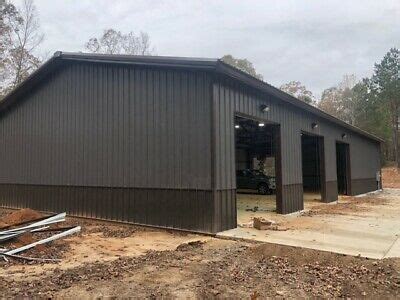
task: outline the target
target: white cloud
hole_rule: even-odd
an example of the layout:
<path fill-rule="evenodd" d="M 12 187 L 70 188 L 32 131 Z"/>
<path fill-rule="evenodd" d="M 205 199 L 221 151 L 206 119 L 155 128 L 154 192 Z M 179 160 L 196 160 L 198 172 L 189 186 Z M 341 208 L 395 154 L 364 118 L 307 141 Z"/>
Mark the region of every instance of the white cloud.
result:
<path fill-rule="evenodd" d="M 66 1 L 36 0 L 43 30 L 47 36 L 42 51 L 83 51 L 83 45 L 90 37 L 100 35 L 103 29 L 111 27 L 124 31 L 145 31 L 149 33 L 159 55 L 206 57 L 219 57 L 229 52 L 235 56 L 248 58 L 264 76 L 265 80 L 277 86 L 291 80 L 299 80 L 315 93 L 320 94 L 322 90 L 337 83 L 345 73 L 355 73 L 358 78 L 370 75 L 374 63 L 380 60 L 390 47 L 400 47 L 400 1 L 315 1 L 307 0 L 285 1 L 281 0 L 271 1 L 172 1 L 72 0 Z"/>

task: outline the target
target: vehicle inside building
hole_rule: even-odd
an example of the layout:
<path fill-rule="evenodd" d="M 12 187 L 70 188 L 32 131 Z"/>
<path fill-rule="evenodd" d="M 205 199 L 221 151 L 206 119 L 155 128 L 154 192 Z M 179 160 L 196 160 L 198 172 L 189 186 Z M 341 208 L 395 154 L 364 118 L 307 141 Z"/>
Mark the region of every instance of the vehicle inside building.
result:
<path fill-rule="evenodd" d="M 237 196 L 238 224 L 248 221 L 251 213 L 266 211 L 276 211 L 276 170 L 275 166 L 276 158 L 276 146 L 274 130 L 276 125 L 245 118 L 240 116 L 235 116 L 235 162 L 236 174 Z"/>

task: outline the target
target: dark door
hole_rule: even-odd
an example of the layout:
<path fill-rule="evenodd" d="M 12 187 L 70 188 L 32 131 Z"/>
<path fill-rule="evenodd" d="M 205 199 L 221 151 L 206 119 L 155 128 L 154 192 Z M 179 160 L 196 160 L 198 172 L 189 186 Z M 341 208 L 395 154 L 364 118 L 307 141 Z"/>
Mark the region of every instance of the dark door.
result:
<path fill-rule="evenodd" d="M 350 195 L 350 172 L 349 161 L 350 163 L 349 154 L 349 145 L 344 143 L 336 143 L 336 155 L 337 171 L 337 175 L 338 193 L 341 194 L 346 195 Z"/>

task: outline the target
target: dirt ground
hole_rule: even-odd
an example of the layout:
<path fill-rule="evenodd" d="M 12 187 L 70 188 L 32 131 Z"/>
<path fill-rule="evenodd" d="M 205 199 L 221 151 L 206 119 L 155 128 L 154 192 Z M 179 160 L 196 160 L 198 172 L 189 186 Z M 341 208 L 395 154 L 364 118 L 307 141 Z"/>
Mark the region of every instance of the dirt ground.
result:
<path fill-rule="evenodd" d="M 2 297 L 28 296 L 82 298 L 115 297 L 159 298 L 163 297 L 192 298 L 219 298 L 308 297 L 312 296 L 333 297 L 400 297 L 400 259 L 373 260 L 318 251 L 271 244 L 262 244 L 220 239 L 198 235 L 76 218 L 68 218 L 63 226 L 82 225 L 82 233 L 50 244 L 44 253 L 36 249 L 23 255 L 38 255 L 52 253 L 63 260 L 58 263 L 28 263 L 17 260 L 1 263 L 0 274 L 0 289 Z M 0 213 L 3 217 L 12 211 L 2 209 Z"/>
<path fill-rule="evenodd" d="M 398 169 L 395 167 L 385 167 L 383 168 L 382 169 L 382 184 L 384 188 L 400 188 L 400 174 L 399 169 Z"/>
<path fill-rule="evenodd" d="M 267 243 L 245 242 L 200 235 L 108 222 L 69 217 L 61 226 L 82 226 L 81 233 L 27 251 L 22 255 L 46 258 L 60 258 L 61 262 L 51 263 L 28 262 L 11 258 L 8 262 L 0 261 L 0 294 L 1 298 L 16 297 L 92 298 L 107 297 L 164 298 L 248 298 L 252 299 L 269 297 L 288 298 L 310 297 L 383 298 L 400 298 L 400 258 L 392 258 L 377 260 Z M 385 205 L 383 199 L 346 197 L 342 199 L 335 205 L 315 204 L 306 212 L 290 221 L 278 220 L 285 229 L 311 226 L 308 221 L 318 215 L 363 214 L 376 205 Z M 400 177 L 397 170 L 383 169 L 384 186 L 400 187 Z M 0 227 L 20 220 L 18 214 L 11 215 L 12 210 L 0 209 Z M 34 236 L 24 236 L 0 247 L 12 248 L 47 235 L 42 233 Z M 40 217 L 39 212 L 25 211 L 25 217 Z"/>

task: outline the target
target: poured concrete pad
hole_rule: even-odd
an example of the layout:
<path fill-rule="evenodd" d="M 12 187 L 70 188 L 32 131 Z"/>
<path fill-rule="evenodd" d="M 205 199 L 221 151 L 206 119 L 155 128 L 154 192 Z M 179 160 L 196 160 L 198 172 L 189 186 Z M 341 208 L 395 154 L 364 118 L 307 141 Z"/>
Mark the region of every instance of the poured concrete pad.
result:
<path fill-rule="evenodd" d="M 237 195 L 237 222 L 239 226 L 249 224 L 247 223 L 252 223 L 252 219 L 255 217 L 262 217 L 265 215 L 269 215 L 276 212 L 276 195 L 262 195 L 249 191 L 241 190 Z M 314 193 L 304 193 L 304 204 L 306 209 L 321 204 L 321 198 L 320 194 Z"/>
<path fill-rule="evenodd" d="M 397 238 L 397 239 L 390 248 L 388 252 L 386 253 L 384 257 L 386 258 L 395 257 L 400 257 L 400 237 Z"/>
<path fill-rule="evenodd" d="M 259 230 L 252 228 L 238 228 L 218 233 L 218 236 L 234 238 L 241 238 L 266 242 L 314 249 L 346 254 L 373 258 L 400 257 L 400 189 L 386 189 L 385 191 L 364 197 L 357 200 L 366 199 L 364 204 L 357 205 L 354 209 L 349 209 L 345 206 L 343 211 L 335 210 L 314 214 L 302 214 L 283 216 L 270 212 L 259 212 L 258 217 L 262 213 L 262 217 L 276 221 L 282 225 L 277 228 L 283 231 L 269 230 Z M 353 198 L 339 200 L 339 205 L 344 205 Z M 378 199 L 372 204 L 368 204 L 368 199 L 373 199 Z M 379 199 L 383 200 L 381 205 Z"/>

